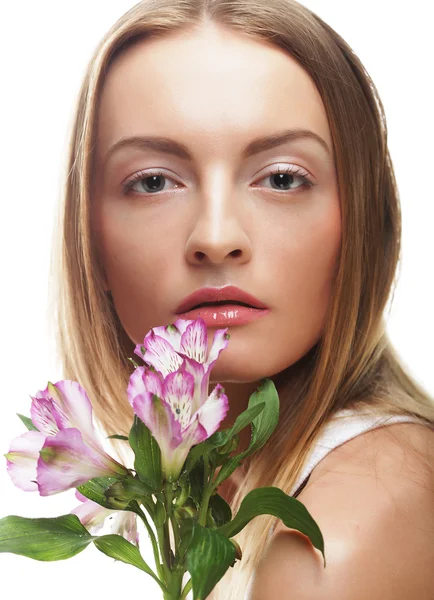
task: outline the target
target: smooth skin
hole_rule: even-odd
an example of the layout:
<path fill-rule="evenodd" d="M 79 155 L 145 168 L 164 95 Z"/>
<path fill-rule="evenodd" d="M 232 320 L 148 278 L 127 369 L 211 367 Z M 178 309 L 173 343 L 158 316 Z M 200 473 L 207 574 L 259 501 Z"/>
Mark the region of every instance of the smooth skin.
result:
<path fill-rule="evenodd" d="M 330 129 L 321 97 L 309 76 L 292 57 L 272 44 L 208 24 L 195 31 L 173 33 L 161 39 L 141 41 L 118 58 L 108 72 L 99 107 L 95 170 L 93 182 L 92 223 L 106 278 L 106 288 L 111 291 L 120 320 L 133 343 L 140 343 L 151 328 L 176 321 L 175 307 L 189 294 L 200 287 L 236 285 L 256 296 L 270 308 L 268 316 L 246 325 L 229 327 L 230 342 L 213 369 L 211 382 L 224 384 L 231 408 L 221 427 L 228 427 L 246 407 L 249 397 L 263 377 L 271 377 L 297 362 L 321 338 L 341 243 L 341 214 Z M 362 460 L 358 454 L 347 455 L 333 451 L 320 465 L 327 471 L 337 456 L 338 469 L 348 472 L 338 484 L 313 477 L 298 499 L 310 507 L 324 534 L 329 562 L 326 581 L 318 560 L 301 535 L 277 529 L 259 570 L 253 591 L 253 600 L 325 598 L 322 583 L 327 582 L 328 597 L 338 600 L 364 598 L 399 599 L 399 585 L 394 587 L 394 595 L 387 596 L 386 575 L 379 568 L 374 589 L 386 590 L 382 595 L 355 596 L 370 564 L 372 546 L 384 545 L 378 559 L 385 559 L 383 514 L 390 510 L 385 498 L 355 504 L 347 489 L 353 489 L 360 500 L 373 492 L 366 477 L 353 477 L 354 461 Z M 254 139 L 296 129 L 309 130 L 324 140 L 322 144 L 305 137 L 243 157 L 243 151 Z M 396 520 L 392 547 L 386 551 L 390 566 L 399 582 L 401 563 L 413 552 L 418 555 L 423 532 L 400 541 Z M 130 136 L 155 136 L 169 138 L 186 147 L 182 157 L 135 145 L 112 146 Z M 369 536 L 354 537 L 354 527 L 333 529 L 342 521 L 343 510 L 346 521 L 358 524 L 369 522 L 375 510 L 377 527 L 369 529 Z M 412 424 L 400 426 L 409 435 L 428 436 L 427 428 Z M 228 498 L 230 483 L 236 487 L 238 472 L 218 492 Z M 392 459 L 391 476 L 399 487 L 399 463 Z M 420 492 L 425 516 L 432 497 Z M 138 178 L 127 193 L 122 186 L 138 173 Z M 366 559 L 363 568 L 354 566 L 354 556 Z M 423 600 L 434 597 L 421 592 L 413 597 Z M 249 433 L 246 428 L 240 445 L 245 447 Z M 358 437 L 344 446 L 357 449 Z M 429 539 L 425 538 L 423 548 L 433 551 Z M 298 593 L 291 593 L 293 581 L 298 581 Z M 351 581 L 342 575 L 352 566 Z M 278 175 L 289 168 L 299 173 Z M 313 185 L 306 185 L 300 174 L 304 174 Z M 152 179 L 155 169 L 163 175 Z M 312 585 L 318 575 L 319 587 Z"/>
<path fill-rule="evenodd" d="M 197 32 L 171 34 L 163 39 L 142 41 L 119 58 L 108 73 L 99 110 L 93 221 L 110 289 L 121 321 L 130 338 L 139 344 L 150 328 L 176 321 L 175 309 L 188 294 L 205 286 L 235 285 L 255 295 L 271 309 L 266 317 L 246 325 L 229 327 L 230 342 L 213 369 L 211 382 L 224 384 L 232 407 L 227 423 L 243 410 L 261 378 L 276 374 L 299 360 L 318 341 L 323 329 L 341 237 L 341 219 L 330 132 L 321 99 L 312 81 L 298 64 L 281 49 L 210 25 Z M 165 136 L 187 146 L 193 160 L 135 147 L 123 147 L 104 160 L 110 148 L 124 137 L 137 136 Z M 327 152 L 319 143 L 304 138 L 242 159 L 243 149 L 256 138 L 295 128 L 311 130 L 322 138 L 331 152 Z M 122 192 L 122 183 L 141 171 L 161 170 L 165 177 L 155 181 L 142 178 L 126 196 Z M 290 168 L 304 170 L 315 185 L 308 189 L 299 176 L 285 176 L 280 184 L 278 172 Z"/>

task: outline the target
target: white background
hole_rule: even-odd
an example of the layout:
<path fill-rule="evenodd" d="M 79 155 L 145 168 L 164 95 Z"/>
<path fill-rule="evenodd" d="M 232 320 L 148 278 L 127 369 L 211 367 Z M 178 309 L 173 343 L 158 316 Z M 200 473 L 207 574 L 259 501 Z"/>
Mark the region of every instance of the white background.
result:
<path fill-rule="evenodd" d="M 1 108 L 1 205 L 0 234 L 2 324 L 1 367 L 2 400 L 0 412 L 0 518 L 12 514 L 30 517 L 52 517 L 67 513 L 77 504 L 73 491 L 45 498 L 21 491 L 12 484 L 6 470 L 6 460 L 1 455 L 8 451 L 10 440 L 26 431 L 15 413 L 30 414 L 30 395 L 61 378 L 52 340 L 48 336 L 47 289 L 53 217 L 59 194 L 60 174 L 65 158 L 67 128 L 86 64 L 99 40 L 116 20 L 135 3 L 128 0 L 76 0 L 69 2 L 54 0 L 1 2 L 0 12 Z M 426 0 L 413 0 L 410 11 L 407 4 L 388 0 L 366 0 L 355 2 L 344 0 L 307 0 L 303 3 L 313 10 L 346 39 L 361 59 L 377 86 L 386 110 L 389 133 L 389 144 L 400 190 L 403 216 L 403 258 L 400 279 L 388 324 L 390 335 L 400 354 L 419 382 L 434 394 L 433 354 L 432 341 L 434 337 L 433 238 L 434 202 L 432 177 L 434 160 L 432 141 L 434 135 L 432 78 L 433 46 L 427 11 L 431 3 Z M 64 599 L 100 597 L 114 598 L 120 595 L 160 599 L 159 589 L 149 576 L 130 566 L 111 560 L 92 545 L 70 560 L 46 563 L 10 554 L 0 555 L 1 595 L 21 599 L 31 594 L 32 600 Z M 142 533 L 142 549 L 145 560 L 153 566 L 147 535 Z"/>

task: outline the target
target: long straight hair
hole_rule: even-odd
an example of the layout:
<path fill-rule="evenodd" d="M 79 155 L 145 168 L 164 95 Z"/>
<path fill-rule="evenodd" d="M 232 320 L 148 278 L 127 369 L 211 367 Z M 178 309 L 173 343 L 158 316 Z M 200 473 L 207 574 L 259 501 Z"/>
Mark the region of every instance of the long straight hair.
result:
<path fill-rule="evenodd" d="M 92 229 L 91 211 L 94 156 L 99 100 L 107 72 L 115 58 L 136 42 L 182 30 L 196 30 L 209 23 L 271 43 L 290 54 L 311 77 L 321 96 L 331 129 L 341 209 L 342 240 L 325 327 L 320 340 L 301 360 L 273 377 L 280 397 L 280 422 L 266 446 L 243 465 L 247 473 L 230 505 L 235 515 L 242 499 L 253 488 L 272 485 L 290 491 L 325 424 L 338 409 L 347 408 L 419 417 L 434 429 L 434 401 L 406 370 L 386 332 L 384 312 L 394 287 L 401 247 L 401 214 L 396 180 L 387 144 L 387 128 L 384 109 L 377 90 L 365 68 L 344 39 L 314 13 L 293 0 L 143 0 L 122 16 L 101 40 L 87 66 L 70 131 L 70 142 L 53 251 L 50 315 L 56 314 L 55 331 L 64 378 L 78 381 L 86 389 L 92 402 L 97 423 L 107 436 L 116 433 L 128 435 L 133 416 L 126 394 L 135 346 L 122 327 L 110 295 L 104 292 L 102 269 Z M 275 517 L 266 515 L 254 518 L 236 537 L 243 551 L 243 559 L 230 568 L 212 593 L 214 599 L 240 600 L 257 565 Z M 114 451 L 122 455 L 122 441 L 112 441 Z"/>

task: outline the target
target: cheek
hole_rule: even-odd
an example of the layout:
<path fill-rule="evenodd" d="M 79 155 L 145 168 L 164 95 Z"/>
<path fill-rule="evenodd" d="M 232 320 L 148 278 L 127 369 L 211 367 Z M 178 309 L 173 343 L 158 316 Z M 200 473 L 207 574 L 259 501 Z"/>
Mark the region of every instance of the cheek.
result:
<path fill-rule="evenodd" d="M 276 274 L 280 273 L 280 288 L 282 292 L 283 305 L 285 326 L 291 334 L 292 339 L 297 338 L 306 352 L 318 340 L 324 327 L 327 311 L 331 298 L 331 294 L 341 243 L 341 219 L 339 205 L 335 204 L 332 210 L 320 211 L 297 227 L 291 228 L 287 243 L 279 255 L 280 269 L 276 264 Z"/>
<path fill-rule="evenodd" d="M 151 211 L 126 211 L 105 199 L 105 206 L 99 213 L 95 210 L 94 233 L 98 238 L 100 252 L 107 280 L 121 323 L 131 339 L 137 343 L 143 341 L 143 335 L 150 329 L 158 325 L 166 324 L 168 309 L 173 301 L 167 293 L 167 280 L 173 270 L 178 268 L 175 262 L 180 253 L 175 236 L 162 236 L 161 231 L 173 231 L 173 227 L 162 226 L 161 219 L 152 218 Z"/>
<path fill-rule="evenodd" d="M 338 201 L 320 204 L 289 220 L 285 234 L 281 233 L 277 239 L 284 240 L 277 251 L 276 274 L 280 273 L 281 288 L 288 297 L 308 304 L 324 299 L 324 295 L 329 293 L 339 253 L 341 242 L 341 216 Z"/>
<path fill-rule="evenodd" d="M 170 258 L 174 252 L 175 236 L 169 236 L 162 233 L 172 230 L 170 225 L 162 226 L 162 217 L 158 215 L 158 211 L 147 211 L 145 206 L 142 211 L 106 199 L 104 206 L 96 216 L 95 222 L 103 258 L 109 282 L 113 286 L 127 285 L 129 288 L 133 282 L 139 288 L 155 286 L 155 280 L 162 269 L 167 269 Z"/>

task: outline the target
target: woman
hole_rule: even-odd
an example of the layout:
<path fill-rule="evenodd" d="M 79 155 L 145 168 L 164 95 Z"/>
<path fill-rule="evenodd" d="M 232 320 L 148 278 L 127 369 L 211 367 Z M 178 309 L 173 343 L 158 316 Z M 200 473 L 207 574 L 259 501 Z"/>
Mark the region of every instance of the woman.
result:
<path fill-rule="evenodd" d="M 213 370 L 211 383 L 223 383 L 231 406 L 222 428 L 231 425 L 263 377 L 272 378 L 280 396 L 280 422 L 269 442 L 218 489 L 235 513 L 243 497 L 253 488 L 274 485 L 305 503 L 324 535 L 327 566 L 303 537 L 269 516 L 256 517 L 237 537 L 244 558 L 228 571 L 210 595 L 214 599 L 322 598 L 432 598 L 434 594 L 432 524 L 433 514 L 434 402 L 404 369 L 387 336 L 383 313 L 393 285 L 400 252 L 401 221 L 398 194 L 388 148 L 384 110 L 373 82 L 346 42 L 317 16 L 293 0 L 175 0 L 140 1 L 115 24 L 100 43 L 89 64 L 79 98 L 72 135 L 64 204 L 60 216 L 57 261 L 59 345 L 64 363 L 64 378 L 79 381 L 92 399 L 96 417 L 107 433 L 128 433 L 133 417 L 126 393 L 134 349 L 151 327 L 173 322 L 191 306 L 182 306 L 186 297 L 203 288 L 214 288 L 214 296 L 204 296 L 192 304 L 214 302 L 214 307 L 196 309 L 188 318 L 208 315 L 210 329 L 228 325 L 232 340 Z M 243 322 L 234 301 L 265 306 L 254 321 Z M 227 287 L 236 286 L 254 298 L 236 295 Z M 215 306 L 218 301 L 232 301 L 231 308 Z M 249 443 L 247 430 L 238 451 Z"/>

